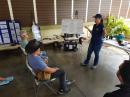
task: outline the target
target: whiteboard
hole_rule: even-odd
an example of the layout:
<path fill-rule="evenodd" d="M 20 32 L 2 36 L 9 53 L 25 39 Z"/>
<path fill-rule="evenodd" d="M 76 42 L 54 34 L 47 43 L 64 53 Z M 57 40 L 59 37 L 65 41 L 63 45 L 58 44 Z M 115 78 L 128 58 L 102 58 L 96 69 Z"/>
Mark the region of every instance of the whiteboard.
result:
<path fill-rule="evenodd" d="M 83 34 L 83 20 L 79 19 L 63 19 L 62 22 L 62 33 L 71 34 Z"/>

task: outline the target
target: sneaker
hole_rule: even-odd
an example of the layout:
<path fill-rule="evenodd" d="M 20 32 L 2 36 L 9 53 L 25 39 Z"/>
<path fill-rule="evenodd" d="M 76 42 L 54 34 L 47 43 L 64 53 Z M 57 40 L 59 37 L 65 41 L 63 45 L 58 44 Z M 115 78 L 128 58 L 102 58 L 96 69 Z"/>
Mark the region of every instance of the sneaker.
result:
<path fill-rule="evenodd" d="M 58 91 L 57 94 L 62 95 L 69 93 L 71 90 L 71 89 L 64 90 L 62 89 Z"/>
<path fill-rule="evenodd" d="M 57 94 L 61 95 L 65 94 L 64 93 L 63 89 L 62 89 L 58 91 Z"/>
<path fill-rule="evenodd" d="M 11 82 L 7 80 L 2 80 L 4 81 L 0 81 L 0 86 L 3 85 L 9 84 Z"/>
<path fill-rule="evenodd" d="M 90 65 L 85 63 L 81 63 L 82 68 L 83 67 L 87 67 L 90 68 L 91 66 Z"/>
<path fill-rule="evenodd" d="M 66 80 L 66 84 L 68 85 L 72 85 L 75 81 L 76 80 Z"/>
<path fill-rule="evenodd" d="M 7 77 L 3 80 L 12 81 L 13 81 L 14 77 L 12 76 L 8 77 Z"/>
<path fill-rule="evenodd" d="M 91 69 L 96 69 L 98 67 L 96 66 L 92 66 Z"/>
<path fill-rule="evenodd" d="M 82 64 L 81 62 L 81 66 L 88 66 L 88 64 L 89 62 L 85 60 Z"/>
<path fill-rule="evenodd" d="M 89 64 L 89 61 L 85 60 L 84 63 L 84 64 L 88 65 L 86 64 Z"/>
<path fill-rule="evenodd" d="M 86 66 L 89 64 L 81 63 L 81 66 L 85 67 Z"/>

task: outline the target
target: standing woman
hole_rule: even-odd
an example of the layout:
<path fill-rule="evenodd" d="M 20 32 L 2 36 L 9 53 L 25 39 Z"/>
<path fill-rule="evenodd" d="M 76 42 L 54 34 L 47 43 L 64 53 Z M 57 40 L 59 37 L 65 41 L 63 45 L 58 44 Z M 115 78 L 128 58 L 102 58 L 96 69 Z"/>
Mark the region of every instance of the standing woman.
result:
<path fill-rule="evenodd" d="M 97 14 L 94 16 L 95 20 L 95 24 L 93 26 L 92 32 L 88 27 L 84 27 L 88 29 L 88 30 L 91 34 L 92 35 L 90 43 L 88 49 L 87 57 L 83 64 L 81 65 L 83 66 L 87 66 L 91 57 L 91 55 L 94 51 L 95 57 L 94 62 L 91 68 L 91 69 L 95 69 L 97 67 L 99 59 L 99 53 L 103 44 L 103 39 L 106 33 L 105 29 L 104 28 L 102 15 L 101 14 Z"/>

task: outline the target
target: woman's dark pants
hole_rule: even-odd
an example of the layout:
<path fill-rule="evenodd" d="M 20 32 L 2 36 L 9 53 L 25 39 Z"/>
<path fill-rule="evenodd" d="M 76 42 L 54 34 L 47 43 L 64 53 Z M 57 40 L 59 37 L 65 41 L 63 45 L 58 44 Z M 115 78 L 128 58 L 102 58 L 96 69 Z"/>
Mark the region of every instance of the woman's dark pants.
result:
<path fill-rule="evenodd" d="M 99 59 L 99 53 L 101 49 L 103 43 L 98 44 L 90 43 L 88 49 L 87 57 L 85 61 L 84 60 L 84 64 L 88 64 L 91 57 L 91 55 L 94 51 L 95 57 L 93 66 L 97 66 Z"/>

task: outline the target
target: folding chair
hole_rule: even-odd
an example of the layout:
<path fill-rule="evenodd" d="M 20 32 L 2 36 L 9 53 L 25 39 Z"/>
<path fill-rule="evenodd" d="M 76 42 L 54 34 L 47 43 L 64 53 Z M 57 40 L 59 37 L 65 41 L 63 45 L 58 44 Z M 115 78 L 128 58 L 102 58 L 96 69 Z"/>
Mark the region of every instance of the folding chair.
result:
<path fill-rule="evenodd" d="M 21 51 L 22 49 L 23 54 L 27 56 L 27 53 L 26 53 L 24 48 L 20 46 Z"/>
<path fill-rule="evenodd" d="M 38 95 L 39 89 L 41 85 L 44 85 L 52 91 L 52 93 L 57 94 L 56 90 L 52 88 L 49 84 L 57 79 L 55 78 L 54 78 L 50 80 L 43 80 L 41 81 L 37 80 L 36 75 L 32 68 L 30 66 L 26 55 L 26 65 L 27 67 L 31 72 L 33 76 L 34 82 L 34 86 L 35 96 L 38 97 Z"/>

